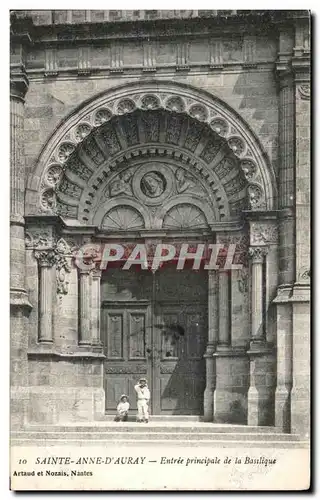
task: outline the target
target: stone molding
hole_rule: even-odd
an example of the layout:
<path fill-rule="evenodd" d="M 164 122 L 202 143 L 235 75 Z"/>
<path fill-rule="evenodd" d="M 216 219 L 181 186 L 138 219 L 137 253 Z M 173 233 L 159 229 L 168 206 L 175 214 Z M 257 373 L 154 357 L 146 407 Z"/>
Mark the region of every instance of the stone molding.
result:
<path fill-rule="evenodd" d="M 55 189 L 51 184 L 59 181 L 59 172 L 52 172 L 53 167 L 62 172 L 66 167 L 69 158 L 83 141 L 95 134 L 100 127 L 104 127 L 113 116 L 129 116 L 136 110 L 147 110 L 162 109 L 179 118 L 179 114 L 190 117 L 200 124 L 205 124 L 215 136 L 227 142 L 235 157 L 244 162 L 243 171 L 250 184 L 253 169 L 256 169 L 261 179 L 260 183 L 254 182 L 250 195 L 252 202 L 252 208 L 272 209 L 273 201 L 276 197 L 275 178 L 272 168 L 259 143 L 241 117 L 212 95 L 186 85 L 162 81 L 160 82 L 145 82 L 138 85 L 130 84 L 112 89 L 83 106 L 70 116 L 55 132 L 44 149 L 39 159 L 37 167 L 29 179 L 26 200 L 27 205 L 32 189 L 39 192 L 39 203 L 47 213 L 54 213 L 56 208 Z M 114 154 L 117 150 L 116 143 L 110 142 L 109 153 Z M 264 203 L 260 208 L 256 201 L 258 195 L 263 197 Z M 71 218 L 77 218 L 76 211 L 70 211 Z M 72 196 L 77 196 L 77 187 Z M 47 179 L 50 170 L 49 183 Z M 108 140 L 112 140 L 111 135 Z"/>
<path fill-rule="evenodd" d="M 300 85 L 299 84 L 298 89 L 299 93 L 302 100 L 310 100 L 311 91 L 310 84 L 311 83 L 305 83 Z"/>

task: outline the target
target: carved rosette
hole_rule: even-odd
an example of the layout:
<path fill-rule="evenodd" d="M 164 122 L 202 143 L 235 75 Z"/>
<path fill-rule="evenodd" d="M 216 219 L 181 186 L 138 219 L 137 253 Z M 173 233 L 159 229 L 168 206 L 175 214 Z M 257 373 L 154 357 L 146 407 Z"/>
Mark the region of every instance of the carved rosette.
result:
<path fill-rule="evenodd" d="M 126 98 L 120 100 L 117 106 L 117 110 L 119 114 L 123 114 L 130 113 L 134 111 L 136 107 L 135 103 L 132 99 Z"/>
<path fill-rule="evenodd" d="M 157 96 L 153 95 L 146 95 L 142 97 L 141 101 L 141 105 L 142 109 L 151 110 L 152 110 L 156 109 L 160 107 L 160 100 Z"/>
<path fill-rule="evenodd" d="M 81 123 L 76 129 L 75 134 L 75 138 L 77 142 L 81 142 L 82 141 L 89 135 L 91 131 L 91 127 L 89 124 L 85 123 Z"/>
<path fill-rule="evenodd" d="M 227 121 L 221 118 L 214 118 L 210 123 L 211 128 L 219 135 L 223 137 L 224 137 L 227 135 L 229 127 Z"/>
<path fill-rule="evenodd" d="M 57 164 L 52 164 L 48 169 L 45 175 L 45 180 L 48 185 L 53 187 L 59 184 L 60 180 L 62 179 L 63 171 L 62 167 L 61 166 Z"/>
<path fill-rule="evenodd" d="M 99 126 L 106 122 L 112 118 L 112 113 L 109 109 L 105 108 L 101 108 L 95 113 L 94 118 L 94 124 L 95 126 Z"/>
<path fill-rule="evenodd" d="M 252 208 L 256 208 L 260 207 L 262 203 L 263 191 L 261 187 L 256 184 L 252 184 L 248 186 L 248 191 L 250 207 Z"/>
<path fill-rule="evenodd" d="M 58 154 L 57 152 L 58 159 L 61 163 L 65 163 L 69 157 L 73 152 L 75 149 L 75 145 L 72 143 L 62 143 L 58 149 Z"/>
<path fill-rule="evenodd" d="M 245 149 L 245 145 L 243 141 L 240 137 L 232 137 L 228 140 L 228 144 L 231 149 L 237 156 L 241 156 L 244 153 Z"/>
<path fill-rule="evenodd" d="M 249 248 L 249 255 L 253 264 L 262 264 L 264 261 L 264 259 L 268 252 L 268 247 L 264 246 L 254 246 Z"/>
<path fill-rule="evenodd" d="M 309 82 L 308 84 L 303 84 L 298 87 L 298 89 L 300 96 L 302 100 L 310 100 L 311 91 Z"/>
<path fill-rule="evenodd" d="M 208 113 L 208 112 L 205 106 L 199 105 L 192 105 L 189 109 L 189 114 L 194 118 L 200 121 L 204 121 L 207 119 Z"/>
<path fill-rule="evenodd" d="M 251 160 L 247 159 L 245 159 L 240 162 L 240 164 L 241 168 L 247 180 L 252 180 L 256 174 L 257 172 L 257 167 L 255 163 Z"/>
<path fill-rule="evenodd" d="M 182 98 L 181 98 L 177 96 L 175 97 L 170 97 L 166 102 L 166 107 L 171 111 L 178 113 L 182 113 L 185 109 L 185 105 Z"/>

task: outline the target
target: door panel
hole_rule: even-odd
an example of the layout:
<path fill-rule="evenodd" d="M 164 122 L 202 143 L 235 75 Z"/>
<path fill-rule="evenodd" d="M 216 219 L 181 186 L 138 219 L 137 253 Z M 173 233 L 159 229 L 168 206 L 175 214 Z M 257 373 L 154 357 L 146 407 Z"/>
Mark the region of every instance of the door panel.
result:
<path fill-rule="evenodd" d="M 150 304 L 142 305 L 138 303 L 128 303 L 118 304 L 104 302 L 101 311 L 101 329 L 104 334 L 106 359 L 105 364 L 105 376 L 106 412 L 114 412 L 119 401 L 120 396 L 124 393 L 128 395 L 131 409 L 136 409 L 136 399 L 134 386 L 141 376 L 151 379 L 151 363 L 148 357 L 147 346 L 151 345 L 151 328 L 146 327 L 150 324 Z"/>
<path fill-rule="evenodd" d="M 155 401 L 157 412 L 169 414 L 201 414 L 203 410 L 203 395 L 205 387 L 205 361 L 203 357 L 206 348 L 207 328 L 207 311 L 205 306 L 201 304 L 169 304 L 163 303 L 157 305 L 155 311 L 157 323 L 165 325 L 159 337 L 153 340 L 156 350 L 154 369 L 154 387 L 158 395 Z M 177 324 L 177 318 L 179 326 L 185 331 L 183 335 L 172 334 L 173 326 Z"/>

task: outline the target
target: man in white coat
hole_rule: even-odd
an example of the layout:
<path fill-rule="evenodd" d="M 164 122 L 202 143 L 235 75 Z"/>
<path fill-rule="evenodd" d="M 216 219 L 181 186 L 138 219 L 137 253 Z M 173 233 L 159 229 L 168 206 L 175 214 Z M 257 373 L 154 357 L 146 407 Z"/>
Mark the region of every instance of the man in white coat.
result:
<path fill-rule="evenodd" d="M 150 398 L 150 393 L 149 389 L 147 385 L 147 380 L 144 378 L 140 378 L 138 383 L 134 387 L 137 394 L 137 407 L 138 411 L 137 422 L 143 422 L 148 423 L 149 417 L 148 406 Z"/>

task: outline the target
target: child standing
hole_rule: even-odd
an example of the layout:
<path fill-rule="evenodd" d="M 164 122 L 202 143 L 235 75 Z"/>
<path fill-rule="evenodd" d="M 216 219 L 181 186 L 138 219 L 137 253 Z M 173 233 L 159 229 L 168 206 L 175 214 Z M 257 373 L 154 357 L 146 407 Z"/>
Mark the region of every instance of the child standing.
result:
<path fill-rule="evenodd" d="M 137 394 L 137 407 L 138 411 L 137 420 L 139 422 L 143 422 L 148 423 L 149 418 L 148 405 L 150 398 L 150 393 L 149 389 L 147 385 L 147 380 L 144 378 L 140 378 L 138 384 L 135 385 L 134 388 Z"/>
<path fill-rule="evenodd" d="M 114 420 L 118 422 L 121 421 L 127 421 L 128 419 L 128 413 L 130 406 L 127 395 L 123 394 L 120 398 L 119 402 L 117 406 L 117 413 Z"/>

